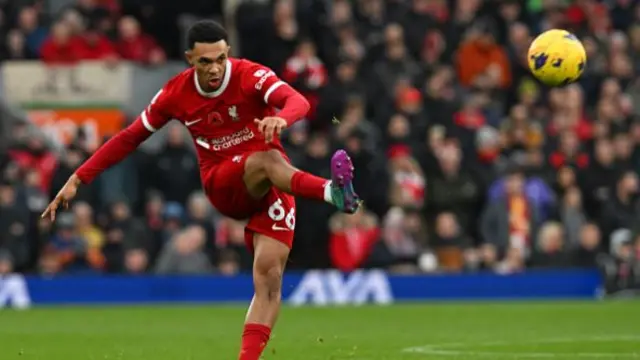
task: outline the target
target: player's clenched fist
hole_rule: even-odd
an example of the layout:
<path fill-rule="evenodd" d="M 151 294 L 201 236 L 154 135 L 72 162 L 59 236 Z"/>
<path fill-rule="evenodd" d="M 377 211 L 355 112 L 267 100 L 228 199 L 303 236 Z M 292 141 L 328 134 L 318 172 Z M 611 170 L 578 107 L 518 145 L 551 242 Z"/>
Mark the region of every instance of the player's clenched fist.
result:
<path fill-rule="evenodd" d="M 54 199 L 45 210 L 41 216 L 43 218 L 49 216 L 52 222 L 55 220 L 56 212 L 59 206 L 62 205 L 66 209 L 69 203 L 75 196 L 77 192 L 79 186 L 81 182 L 77 175 L 73 174 L 58 193 Z"/>
<path fill-rule="evenodd" d="M 279 137 L 281 133 L 287 126 L 287 122 L 285 119 L 278 117 L 265 117 L 263 120 L 255 119 L 255 123 L 258 124 L 258 130 L 263 134 L 265 138 L 265 142 L 269 143 L 273 141 L 274 137 L 274 134 Z"/>

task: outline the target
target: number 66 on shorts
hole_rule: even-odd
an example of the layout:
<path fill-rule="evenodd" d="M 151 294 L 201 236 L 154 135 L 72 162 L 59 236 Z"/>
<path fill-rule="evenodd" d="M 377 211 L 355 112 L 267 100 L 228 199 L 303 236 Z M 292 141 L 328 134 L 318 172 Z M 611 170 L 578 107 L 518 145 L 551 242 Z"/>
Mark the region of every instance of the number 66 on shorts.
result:
<path fill-rule="evenodd" d="M 284 230 L 293 231 L 295 228 L 295 207 L 290 208 L 287 213 L 285 209 L 282 204 L 282 201 L 279 197 L 278 200 L 271 205 L 268 211 L 269 216 L 275 223 L 281 222 L 284 218 L 284 222 L 287 228 L 283 228 L 276 226 L 279 224 L 275 224 L 271 227 L 276 231 L 280 229 Z"/>
<path fill-rule="evenodd" d="M 268 236 L 282 243 L 291 248 L 293 241 L 294 232 L 296 221 L 296 214 L 295 197 L 274 188 L 271 190 L 260 202 L 264 207 L 250 218 L 246 228 L 245 235 L 246 244 L 251 248 L 253 243 L 253 233 L 256 233 Z"/>

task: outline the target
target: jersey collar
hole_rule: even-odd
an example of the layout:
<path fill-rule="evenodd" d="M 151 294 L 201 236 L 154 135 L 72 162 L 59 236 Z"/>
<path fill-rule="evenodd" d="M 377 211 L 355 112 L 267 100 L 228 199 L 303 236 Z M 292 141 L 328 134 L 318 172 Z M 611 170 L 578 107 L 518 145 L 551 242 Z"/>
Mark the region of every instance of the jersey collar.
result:
<path fill-rule="evenodd" d="M 228 86 L 230 81 L 232 69 L 232 65 L 230 60 L 227 60 L 226 65 L 226 69 L 224 77 L 221 86 L 216 90 L 212 92 L 207 92 L 203 90 L 200 86 L 198 81 L 197 72 L 194 72 L 194 80 L 196 89 L 199 94 L 204 97 L 211 98 L 220 96 L 224 92 Z"/>

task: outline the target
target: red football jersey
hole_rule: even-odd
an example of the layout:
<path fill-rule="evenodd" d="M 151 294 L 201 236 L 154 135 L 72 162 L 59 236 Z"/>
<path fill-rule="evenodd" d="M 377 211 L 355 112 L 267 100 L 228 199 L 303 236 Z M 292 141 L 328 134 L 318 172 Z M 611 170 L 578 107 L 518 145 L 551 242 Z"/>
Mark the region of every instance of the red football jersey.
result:
<path fill-rule="evenodd" d="M 272 70 L 247 60 L 231 59 L 227 61 L 225 76 L 219 89 L 208 94 L 200 88 L 195 71 L 192 67 L 173 78 L 154 98 L 141 115 L 145 127 L 152 132 L 174 119 L 184 124 L 189 131 L 196 145 L 199 160 L 202 168 L 207 168 L 226 159 L 249 152 L 259 151 L 273 148 L 283 151 L 279 139 L 275 139 L 272 143 L 266 144 L 264 138 L 259 132 L 255 120 L 275 115 L 275 109 L 269 105 L 268 100 L 272 93 L 285 83 L 278 78 Z"/>
<path fill-rule="evenodd" d="M 231 58 L 227 60 L 225 76 L 219 89 L 210 93 L 205 92 L 199 85 L 194 68 L 187 69 L 170 80 L 154 97 L 135 122 L 118 134 L 103 146 L 75 172 L 83 183 L 89 183 L 100 173 L 121 160 L 153 133 L 172 120 L 180 121 L 189 130 L 196 145 L 201 172 L 204 176 L 211 168 L 225 160 L 251 152 L 276 149 L 284 153 L 279 138 L 275 137 L 268 145 L 254 120 L 276 115 L 276 107 L 282 109 L 277 115 L 285 119 L 289 124 L 305 116 L 309 109 L 309 103 L 301 95 L 280 79 L 268 68 L 251 61 Z"/>

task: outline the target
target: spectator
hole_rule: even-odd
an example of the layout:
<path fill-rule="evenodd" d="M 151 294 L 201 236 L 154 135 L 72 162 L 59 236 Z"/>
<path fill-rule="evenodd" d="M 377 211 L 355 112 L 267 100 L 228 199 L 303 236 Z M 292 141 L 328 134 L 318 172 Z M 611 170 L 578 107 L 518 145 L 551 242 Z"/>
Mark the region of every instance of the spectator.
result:
<path fill-rule="evenodd" d="M 541 125 L 535 121 L 531 121 L 530 109 L 525 104 L 517 104 L 511 108 L 508 118 L 502 124 L 502 135 L 506 142 L 506 146 L 511 149 L 527 149 L 540 147 L 544 138 L 542 132 Z"/>
<path fill-rule="evenodd" d="M 577 187 L 577 178 L 575 170 L 571 167 L 564 167 L 558 170 L 556 181 L 554 185 L 556 194 L 557 197 L 561 199 L 573 188 Z"/>
<path fill-rule="evenodd" d="M 605 239 L 609 237 L 613 232 L 619 229 L 629 229 L 633 228 L 634 221 L 636 217 L 637 206 L 636 199 L 638 191 L 638 177 L 634 172 L 626 171 L 619 178 L 615 186 L 612 196 L 604 205 L 601 210 L 599 222 Z"/>
<path fill-rule="evenodd" d="M 304 156 L 304 147 L 309 139 L 309 127 L 308 122 L 304 121 L 294 123 L 284 135 L 282 139 L 285 150 L 292 164 L 301 164 Z"/>
<path fill-rule="evenodd" d="M 9 31 L 6 37 L 6 42 L 4 42 L 0 57 L 3 60 L 32 60 L 38 58 L 38 54 L 29 49 L 27 46 L 25 37 L 23 33 L 16 29 L 14 29 Z"/>
<path fill-rule="evenodd" d="M 150 233 L 149 232 L 150 243 L 147 249 L 151 259 L 155 259 L 164 243 L 164 225 L 165 220 L 163 212 L 165 203 L 161 194 L 157 193 L 151 193 L 148 197 L 148 199 L 145 205 L 144 216 L 144 222 Z"/>
<path fill-rule="evenodd" d="M 159 274 L 172 274 L 176 275 L 185 274 L 201 274 L 211 272 L 212 268 L 210 263 L 203 249 L 205 238 L 205 232 L 200 226 L 189 226 L 184 230 L 177 233 L 168 245 L 163 250 L 158 260 L 155 271 Z"/>
<path fill-rule="evenodd" d="M 85 19 L 76 9 L 72 8 L 68 8 L 61 14 L 60 20 L 69 26 L 70 32 L 73 37 L 81 35 L 84 30 L 85 30 L 87 23 Z"/>
<path fill-rule="evenodd" d="M 223 275 L 228 276 L 232 276 L 237 274 L 240 270 L 240 266 L 239 259 L 237 253 L 230 251 L 225 251 L 221 253 L 221 255 L 218 264 L 218 272 Z"/>
<path fill-rule="evenodd" d="M 612 142 L 607 138 L 597 140 L 595 144 L 595 149 L 594 160 L 589 168 L 582 171 L 582 187 L 584 190 L 585 209 L 590 210 L 589 215 L 592 217 L 599 216 L 593 210 L 602 208 L 602 207 L 612 195 L 611 190 L 611 184 L 615 183 L 618 175 L 619 170 L 614 162 L 615 158 Z"/>
<path fill-rule="evenodd" d="M 363 97 L 366 91 L 364 86 L 358 78 L 358 65 L 355 61 L 346 60 L 337 65 L 335 75 L 331 77 L 327 85 L 322 89 L 317 110 L 317 118 L 321 120 L 329 119 L 338 114 L 342 114 L 347 102 L 347 99 L 352 98 Z"/>
<path fill-rule="evenodd" d="M 565 241 L 568 248 L 575 248 L 579 243 L 581 236 L 581 230 L 587 222 L 587 218 L 583 211 L 582 200 L 582 196 L 579 189 L 576 186 L 568 189 L 564 197 L 560 206 L 560 219 L 563 226 Z"/>
<path fill-rule="evenodd" d="M 59 21 L 53 25 L 50 36 L 45 40 L 40 50 L 40 55 L 43 61 L 52 65 L 67 65 L 76 63 L 79 59 L 79 55 L 80 51 L 78 42 L 73 40 L 70 26 L 65 22 Z"/>
<path fill-rule="evenodd" d="M 416 136 L 419 134 L 423 134 L 426 132 L 428 125 L 428 120 L 425 112 L 423 108 L 423 101 L 421 92 L 417 89 L 413 87 L 407 87 L 398 91 L 396 98 L 396 108 L 399 114 L 407 118 L 409 122 L 412 136 L 406 136 L 405 142 L 412 144 L 416 141 L 421 141 L 423 140 L 422 136 Z"/>
<path fill-rule="evenodd" d="M 104 241 L 104 234 L 94 223 L 94 217 L 93 210 L 89 204 L 82 202 L 76 202 L 73 207 L 73 211 L 75 218 L 76 229 L 75 230 L 78 235 L 87 241 L 87 246 L 91 248 L 102 248 Z"/>
<path fill-rule="evenodd" d="M 193 193 L 189 198 L 187 210 L 189 224 L 202 227 L 205 231 L 205 241 L 204 248 L 211 261 L 214 262 L 216 257 L 216 245 L 215 237 L 216 231 L 214 226 L 212 209 L 208 199 L 204 193 Z"/>
<path fill-rule="evenodd" d="M 371 266 L 386 266 L 391 270 L 397 272 L 408 272 L 413 273 L 417 270 L 416 266 L 421 246 L 425 243 L 426 237 L 423 220 L 421 218 L 419 213 L 414 211 L 406 211 L 398 207 L 394 207 L 389 210 L 384 219 L 381 231 L 381 241 L 376 243 L 368 262 Z"/>
<path fill-rule="evenodd" d="M 350 216 L 340 213 L 334 215 L 330 220 L 330 228 L 331 234 L 329 238 L 329 250 L 332 263 L 333 266 L 343 271 L 350 271 L 364 265 L 372 251 L 375 244 L 378 240 L 380 231 L 377 219 L 374 215 L 365 209 L 362 209 L 352 216 Z"/>
<path fill-rule="evenodd" d="M 478 203 L 480 195 L 480 190 L 478 185 L 473 179 L 470 173 L 463 169 L 461 161 L 462 154 L 460 149 L 455 145 L 450 145 L 436 155 L 440 169 L 439 174 L 433 178 L 428 187 L 429 195 L 427 199 L 430 214 L 438 214 L 444 211 L 449 211 L 455 214 L 457 222 L 461 228 L 466 229 L 474 228 L 472 221 L 478 211 Z"/>
<path fill-rule="evenodd" d="M 390 197 L 389 203 L 395 206 L 421 209 L 425 200 L 425 193 L 426 181 L 421 169 L 415 159 L 411 156 L 410 149 L 402 144 L 391 148 L 389 151 L 389 160 L 391 180 L 389 197 Z"/>
<path fill-rule="evenodd" d="M 599 229 L 595 223 L 587 223 L 582 226 L 579 235 L 579 242 L 573 251 L 573 265 L 583 268 L 596 268 L 598 255 L 602 252 L 601 241 L 601 234 Z"/>
<path fill-rule="evenodd" d="M 83 33 L 74 39 L 78 44 L 78 60 L 103 60 L 114 65 L 117 60 L 117 56 L 115 48 L 111 41 L 104 35 L 99 32 L 95 25 L 91 24 Z"/>
<path fill-rule="evenodd" d="M 158 46 L 153 38 L 146 34 L 142 33 L 138 22 L 134 17 L 126 16 L 121 19 L 118 25 L 118 40 L 116 47 L 119 54 L 123 59 L 137 62 L 143 64 L 154 65 L 158 65 L 162 63 L 166 60 L 166 56 L 163 50 Z"/>
<path fill-rule="evenodd" d="M 162 232 L 162 245 L 164 245 L 180 231 L 180 229 L 184 227 L 185 223 L 185 212 L 183 207 L 179 204 L 175 202 L 169 202 L 164 205 L 163 211 L 163 224 L 164 226 Z"/>
<path fill-rule="evenodd" d="M 473 86 L 478 88 L 487 90 L 496 89 L 503 89 L 507 87 L 511 84 L 511 77 L 509 64 L 507 56 L 504 50 L 500 45 L 496 43 L 495 34 L 496 30 L 495 25 L 488 21 L 486 21 L 471 29 L 466 40 L 461 46 L 457 54 L 457 69 L 461 84 L 468 87 Z"/>
<path fill-rule="evenodd" d="M 330 266 L 328 246 L 329 231 L 327 224 L 334 211 L 332 207 L 305 199 L 296 199 L 297 214 L 295 234 L 296 244 L 293 248 L 292 255 L 292 267 L 301 264 L 309 264 L 314 267 L 322 268 Z M 325 135 L 316 133 L 312 135 L 306 145 L 305 152 L 300 162 L 296 166 L 303 170 L 326 177 L 330 176 L 330 169 L 326 165 L 330 160 L 331 155 L 329 139 Z M 363 177 L 369 175 L 365 173 Z"/>
<path fill-rule="evenodd" d="M 443 212 L 436 217 L 435 224 L 435 235 L 431 244 L 435 250 L 441 270 L 458 272 L 463 270 L 466 266 L 466 253 L 471 245 L 458 223 L 454 214 L 450 212 Z"/>
<path fill-rule="evenodd" d="M 50 185 L 50 189 L 47 193 L 51 199 L 56 195 L 58 190 L 62 187 L 67 180 L 85 159 L 85 155 L 81 149 L 74 145 L 70 145 L 61 155 L 56 167 L 53 172 Z M 89 204 L 95 204 L 97 199 L 95 194 L 93 185 L 80 187 L 75 201 L 81 202 L 85 202 Z"/>
<path fill-rule="evenodd" d="M 28 214 L 17 202 L 17 196 L 15 187 L 6 181 L 0 184 L 0 235 L 0 253 L 4 254 L 3 261 L 6 272 L 15 269 L 22 270 L 28 261 L 29 251 L 29 240 L 27 237 L 29 233 L 29 219 Z"/>
<path fill-rule="evenodd" d="M 337 141 L 347 143 L 349 139 L 359 138 L 359 146 L 364 147 L 364 150 L 368 152 L 376 148 L 379 140 L 379 131 L 371 122 L 367 121 L 365 111 L 366 106 L 362 99 L 357 97 L 348 98 L 344 111 L 339 120 L 335 120 L 336 124 L 334 135 Z"/>
<path fill-rule="evenodd" d="M 124 271 L 126 264 L 126 253 L 131 249 L 149 248 L 149 243 L 148 232 L 143 223 L 134 218 L 130 208 L 126 201 L 122 200 L 115 200 L 110 204 L 108 218 L 106 226 L 104 245 L 101 250 L 106 258 L 106 270 L 110 272 L 120 272 Z"/>
<path fill-rule="evenodd" d="M 607 293 L 613 293 L 632 288 L 635 284 L 636 279 L 639 274 L 633 271 L 637 270 L 634 266 L 634 256 L 632 244 L 632 235 L 630 231 L 626 230 L 617 230 L 612 236 L 609 254 L 598 258 L 598 262 L 605 279 L 605 289 Z"/>
<path fill-rule="evenodd" d="M 38 172 L 40 180 L 39 188 L 47 194 L 57 162 L 55 155 L 46 147 L 45 140 L 39 136 L 31 136 L 23 147 L 10 150 L 9 155 L 22 171 L 33 170 Z"/>
<path fill-rule="evenodd" d="M 306 97 L 310 104 L 311 108 L 307 116 L 311 121 L 315 120 L 321 89 L 327 84 L 328 78 L 327 70 L 321 60 L 317 57 L 315 45 L 310 40 L 304 40 L 299 43 L 293 56 L 287 60 L 282 76 L 283 80 L 291 84 Z"/>
<path fill-rule="evenodd" d="M 372 94 L 372 98 L 380 97 L 381 99 L 394 97 L 392 92 L 397 82 L 403 77 L 413 78 L 420 74 L 420 69 L 413 59 L 407 54 L 406 45 L 404 41 L 404 30 L 399 24 L 391 24 L 386 27 L 384 36 L 385 48 L 385 58 L 374 66 L 375 77 L 379 82 L 374 90 L 378 93 Z"/>
<path fill-rule="evenodd" d="M 21 9 L 18 15 L 18 28 L 24 36 L 26 51 L 30 54 L 39 54 L 39 51 L 47 36 L 47 29 L 41 26 L 38 18 L 39 16 L 37 10 L 33 7 L 28 6 Z"/>
<path fill-rule="evenodd" d="M 486 188 L 494 181 L 498 174 L 499 169 L 503 167 L 502 163 L 504 163 L 502 155 L 502 145 L 499 132 L 495 129 L 488 126 L 484 126 L 477 131 L 475 143 L 476 147 L 469 162 L 471 165 L 471 170 L 474 175 L 478 176 L 477 183 L 480 188 Z"/>
<path fill-rule="evenodd" d="M 236 262 L 236 266 L 245 271 L 252 269 L 252 256 L 247 249 L 247 241 L 244 230 L 245 222 L 242 222 L 227 218 L 221 221 L 216 244 L 220 250 L 219 259 L 220 262 Z M 230 264 L 225 264 L 224 267 L 230 267 Z M 220 269 L 222 272 L 230 269 Z M 223 264 L 219 264 L 219 266 L 223 266 Z"/>
<path fill-rule="evenodd" d="M 138 248 L 134 248 L 127 251 L 125 255 L 125 259 L 124 270 L 129 274 L 133 275 L 137 275 L 142 274 L 146 272 L 148 268 L 149 260 L 147 252 L 143 249 Z"/>
<path fill-rule="evenodd" d="M 89 23 L 98 23 L 109 16 L 108 6 L 104 6 L 103 2 L 104 3 L 113 2 L 110 0 L 106 1 L 98 0 L 78 0 L 76 5 L 72 8 L 76 11 L 83 17 L 84 22 Z"/>
<path fill-rule="evenodd" d="M 0 250 L 0 275 L 4 275 L 9 274 L 14 272 L 14 263 L 13 258 L 9 252 L 4 250 Z"/>
<path fill-rule="evenodd" d="M 510 268 L 514 265 L 517 269 L 532 249 L 540 222 L 538 212 L 524 193 L 524 176 L 522 172 L 514 169 L 507 176 L 504 195 L 488 203 L 481 216 L 480 223 L 480 232 L 485 243 L 484 247 L 485 261 L 491 263 L 495 261 L 496 255 L 505 254 Z"/>
<path fill-rule="evenodd" d="M 564 233 L 562 225 L 556 222 L 547 222 L 542 226 L 538 235 L 536 247 L 531 258 L 531 266 L 539 268 L 558 268 L 570 266 L 568 255 L 564 248 Z"/>
<path fill-rule="evenodd" d="M 74 232 L 75 222 L 73 215 L 69 213 L 58 214 L 56 225 L 56 231 L 45 248 L 41 262 L 41 266 L 43 271 L 48 274 L 56 274 L 60 272 L 71 274 L 93 273 L 101 270 L 105 263 L 105 259 L 98 249 L 94 249 L 88 248 L 86 240 Z"/>
<path fill-rule="evenodd" d="M 153 180 L 155 180 L 154 187 L 162 193 L 167 201 L 173 201 L 185 206 L 189 195 L 193 189 L 197 188 L 200 180 L 198 165 L 194 157 L 192 149 L 188 147 L 184 137 L 183 128 L 173 124 L 168 128 L 167 142 L 156 158 Z M 182 176 L 173 176 L 178 173 Z"/>

